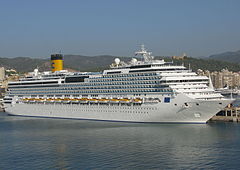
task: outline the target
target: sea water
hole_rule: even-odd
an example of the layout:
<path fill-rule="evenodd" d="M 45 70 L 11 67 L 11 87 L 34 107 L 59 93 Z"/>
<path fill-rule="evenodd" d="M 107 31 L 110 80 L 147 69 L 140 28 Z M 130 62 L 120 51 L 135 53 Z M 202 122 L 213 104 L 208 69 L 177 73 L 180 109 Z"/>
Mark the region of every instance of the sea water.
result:
<path fill-rule="evenodd" d="M 240 164 L 240 123 L 219 123 L 197 124 L 155 124 L 133 123 L 121 123 L 94 121 L 89 121 L 58 119 L 30 118 L 25 117 L 9 116 L 0 112 L 0 169 L 98 169 L 238 169 Z"/>

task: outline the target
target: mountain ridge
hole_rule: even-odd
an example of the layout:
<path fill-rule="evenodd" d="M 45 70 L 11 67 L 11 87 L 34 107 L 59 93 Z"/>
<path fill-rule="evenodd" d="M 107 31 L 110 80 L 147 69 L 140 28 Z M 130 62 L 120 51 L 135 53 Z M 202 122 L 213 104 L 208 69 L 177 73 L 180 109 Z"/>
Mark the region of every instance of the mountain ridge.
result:
<path fill-rule="evenodd" d="M 116 57 L 123 61 L 128 61 L 132 59 L 129 57 L 122 57 L 107 55 L 91 56 L 77 55 L 73 55 L 69 54 L 64 56 L 64 69 L 70 69 L 78 71 L 100 71 L 109 68 L 109 65 L 113 62 Z M 224 68 L 226 68 L 232 71 L 240 71 L 240 64 L 227 62 L 224 60 L 217 60 L 216 57 L 212 57 L 201 59 L 203 58 L 197 58 L 187 57 L 183 60 L 173 59 L 170 57 L 163 57 L 157 56 L 156 59 L 164 58 L 167 61 L 172 61 L 177 64 L 182 64 L 183 62 L 186 67 L 190 64 L 191 68 L 195 71 L 198 69 L 213 71 L 219 71 Z M 7 69 L 16 69 L 17 71 L 22 73 L 31 71 L 38 67 L 40 71 L 44 71 L 51 70 L 51 64 L 50 59 L 43 58 L 45 59 L 37 58 L 25 57 L 5 58 L 1 57 L 0 60 L 0 67 L 4 67 Z"/>
<path fill-rule="evenodd" d="M 211 55 L 208 57 L 211 59 L 219 60 L 224 61 L 235 63 L 238 62 L 236 63 L 240 63 L 240 50 L 236 50 L 238 51 L 230 51 L 222 53 Z"/>

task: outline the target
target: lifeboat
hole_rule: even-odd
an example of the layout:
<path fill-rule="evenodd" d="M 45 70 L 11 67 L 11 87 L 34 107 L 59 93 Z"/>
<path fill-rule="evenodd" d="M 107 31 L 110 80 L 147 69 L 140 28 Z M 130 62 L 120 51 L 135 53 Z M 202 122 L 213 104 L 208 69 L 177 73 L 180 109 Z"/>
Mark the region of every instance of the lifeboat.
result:
<path fill-rule="evenodd" d="M 55 98 L 55 102 L 60 103 L 62 102 L 62 99 L 61 98 L 57 98 L 56 100 Z"/>
<path fill-rule="evenodd" d="M 42 98 L 40 98 L 39 97 L 38 102 L 44 102 L 46 100 Z"/>
<path fill-rule="evenodd" d="M 145 101 L 145 103 L 154 104 L 156 104 L 162 101 L 158 98 L 146 98 Z"/>
<path fill-rule="evenodd" d="M 79 103 L 79 100 L 75 98 L 70 100 L 72 101 L 70 102 L 75 103 Z"/>
<path fill-rule="evenodd" d="M 69 98 L 65 98 L 61 101 L 64 103 L 70 103 L 71 99 Z"/>
<path fill-rule="evenodd" d="M 114 98 L 109 100 L 111 104 L 112 103 L 119 103 L 121 101 L 118 99 Z"/>
<path fill-rule="evenodd" d="M 35 98 L 34 101 L 36 102 L 40 102 L 42 100 L 38 98 Z"/>
<path fill-rule="evenodd" d="M 88 103 L 88 99 L 86 98 L 81 98 L 77 100 L 81 101 L 79 102 L 82 103 Z"/>
<path fill-rule="evenodd" d="M 134 99 L 131 101 L 134 103 L 142 103 L 143 102 L 142 99 L 138 98 Z"/>
<path fill-rule="evenodd" d="M 44 98 L 42 100 L 43 102 L 47 102 L 45 101 L 48 99 Z"/>
<path fill-rule="evenodd" d="M 50 98 L 46 99 L 46 102 L 54 102 L 54 99 Z"/>
<path fill-rule="evenodd" d="M 24 102 L 28 102 L 29 99 L 27 98 L 23 98 L 22 101 Z"/>
<path fill-rule="evenodd" d="M 28 100 L 30 103 L 34 103 L 36 99 L 34 98 L 29 98 Z"/>
<path fill-rule="evenodd" d="M 98 99 L 94 98 L 92 99 L 88 99 L 90 103 L 98 103 Z"/>
<path fill-rule="evenodd" d="M 110 101 L 108 99 L 104 98 L 98 100 L 100 104 L 101 103 L 108 103 Z"/>
<path fill-rule="evenodd" d="M 130 103 L 131 101 L 131 100 L 127 98 L 122 98 L 124 99 L 120 99 L 120 103 Z"/>

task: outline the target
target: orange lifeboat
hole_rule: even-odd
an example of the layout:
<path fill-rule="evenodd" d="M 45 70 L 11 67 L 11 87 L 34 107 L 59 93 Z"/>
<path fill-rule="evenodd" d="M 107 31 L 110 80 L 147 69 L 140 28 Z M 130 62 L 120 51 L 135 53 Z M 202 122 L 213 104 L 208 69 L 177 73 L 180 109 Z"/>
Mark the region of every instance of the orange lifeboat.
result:
<path fill-rule="evenodd" d="M 100 104 L 101 103 L 108 103 L 109 101 L 109 100 L 105 98 L 102 98 L 98 100 Z"/>
<path fill-rule="evenodd" d="M 133 98 L 133 103 L 142 103 L 142 99 L 138 98 L 134 99 Z"/>
<path fill-rule="evenodd" d="M 119 103 L 120 101 L 120 99 L 119 99 L 114 98 L 109 100 L 110 102 L 111 103 Z"/>

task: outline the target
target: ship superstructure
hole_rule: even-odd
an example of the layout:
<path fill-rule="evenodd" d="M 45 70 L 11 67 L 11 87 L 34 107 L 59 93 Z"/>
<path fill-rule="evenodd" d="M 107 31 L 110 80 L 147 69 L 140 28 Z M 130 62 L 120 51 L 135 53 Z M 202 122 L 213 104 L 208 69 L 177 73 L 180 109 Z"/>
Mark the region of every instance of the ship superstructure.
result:
<path fill-rule="evenodd" d="M 134 53 L 143 57 L 138 61 L 135 57 L 128 63 L 121 61 L 117 57 L 108 70 L 101 72 L 80 72 L 74 73 L 59 69 L 53 66 L 54 72 L 40 72 L 36 69 L 28 76 L 16 82 L 9 82 L 7 94 L 4 99 L 5 109 L 9 114 L 14 115 L 65 118 L 117 121 L 140 122 L 205 123 L 220 110 L 234 100 L 226 99 L 220 94 L 215 92 L 208 77 L 204 76 L 199 76 L 182 65 L 175 65 L 171 62 L 166 62 L 163 60 L 155 60 L 153 56 L 142 46 L 140 51 Z M 60 55 L 50 57 L 53 59 L 63 59 Z M 57 67 L 61 67 L 61 61 L 57 61 Z"/>

